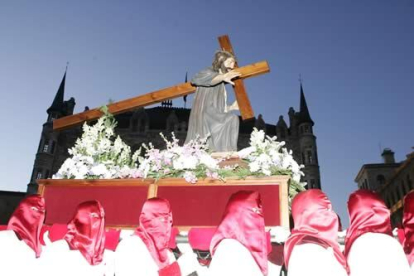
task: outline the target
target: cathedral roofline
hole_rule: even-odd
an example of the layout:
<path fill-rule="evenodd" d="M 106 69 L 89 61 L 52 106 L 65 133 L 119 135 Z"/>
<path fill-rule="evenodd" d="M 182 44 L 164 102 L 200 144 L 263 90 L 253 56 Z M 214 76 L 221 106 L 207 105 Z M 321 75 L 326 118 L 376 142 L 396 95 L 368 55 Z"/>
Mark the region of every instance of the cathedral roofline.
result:
<path fill-rule="evenodd" d="M 53 101 L 51 106 L 47 109 L 47 110 L 48 115 L 51 111 L 62 111 L 64 108 L 64 92 L 65 88 L 66 70 L 62 80 L 58 90 Z"/>
<path fill-rule="evenodd" d="M 298 125 L 302 123 L 310 123 L 313 127 L 314 123 L 312 119 L 311 119 L 307 104 L 306 99 L 303 90 L 302 82 L 300 85 L 300 107 L 299 116 Z"/>

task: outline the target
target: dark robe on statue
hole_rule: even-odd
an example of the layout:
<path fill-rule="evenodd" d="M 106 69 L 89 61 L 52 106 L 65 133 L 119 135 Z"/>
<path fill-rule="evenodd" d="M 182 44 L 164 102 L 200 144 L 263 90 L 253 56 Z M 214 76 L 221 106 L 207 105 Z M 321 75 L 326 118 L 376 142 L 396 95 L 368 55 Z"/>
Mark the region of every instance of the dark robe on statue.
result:
<path fill-rule="evenodd" d="M 215 85 L 210 84 L 219 73 L 210 68 L 208 68 L 198 73 L 190 82 L 197 87 L 190 115 L 186 143 L 187 143 L 198 135 L 202 138 L 209 136 L 207 141 L 209 147 L 212 151 L 219 152 L 237 151 L 237 143 L 239 131 L 239 119 L 237 115 L 227 111 L 227 97 L 224 82 L 219 83 Z"/>

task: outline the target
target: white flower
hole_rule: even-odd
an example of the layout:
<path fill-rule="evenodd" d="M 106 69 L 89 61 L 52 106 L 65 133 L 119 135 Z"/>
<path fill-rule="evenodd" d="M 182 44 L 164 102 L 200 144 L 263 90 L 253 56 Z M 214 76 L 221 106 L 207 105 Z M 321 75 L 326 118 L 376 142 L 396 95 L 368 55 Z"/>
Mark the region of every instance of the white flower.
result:
<path fill-rule="evenodd" d="M 208 152 L 207 137 L 202 139 L 198 137 L 184 145 L 180 146 L 179 141 L 172 132 L 172 139 L 168 140 L 162 133 L 161 135 L 167 145 L 165 150 L 156 149 L 151 143 L 141 145 L 146 151 L 144 156 L 140 155 L 141 149 L 131 154 L 131 148 L 118 136 L 114 139 L 115 134 L 114 130 L 116 123 L 110 114 L 105 113 L 105 116 L 101 117 L 95 125 L 91 126 L 84 124 L 82 137 L 76 140 L 75 146 L 68 150 L 71 157 L 65 161 L 53 178 L 74 178 L 78 179 L 91 178 L 107 179 L 112 178 L 141 178 L 154 177 L 159 178 L 172 175 L 181 175 L 187 182 L 196 183 L 198 174 L 215 179 L 223 179 L 222 175 L 228 174 L 224 170 L 238 170 L 238 166 L 228 167 L 224 169 L 219 168 L 219 160 L 212 157 Z M 306 183 L 300 183 L 300 178 L 304 175 L 302 171 L 304 165 L 300 165 L 293 159 L 292 152 L 283 147 L 286 143 L 277 141 L 276 137 L 266 136 L 264 131 L 254 128 L 250 138 L 250 146 L 237 152 L 238 156 L 247 162 L 250 173 L 257 175 L 263 175 L 268 176 L 280 172 L 292 175 L 292 180 L 302 186 Z M 298 186 L 292 186 L 289 193 L 293 193 Z M 138 161 L 139 165 L 134 163 Z"/>
<path fill-rule="evenodd" d="M 205 165 L 207 168 L 212 169 L 216 169 L 218 168 L 218 164 L 217 160 L 210 156 L 211 155 L 206 154 L 202 154 L 200 158 L 200 163 Z"/>
<path fill-rule="evenodd" d="M 255 127 L 251 135 L 250 142 L 251 140 L 251 145 L 254 146 L 258 145 L 262 143 L 265 137 L 265 134 L 263 130 L 258 131 Z"/>
<path fill-rule="evenodd" d="M 197 178 L 194 173 L 190 171 L 186 171 L 183 176 L 187 182 L 192 183 L 193 183 L 193 184 L 197 182 Z"/>
<path fill-rule="evenodd" d="M 250 163 L 249 164 L 249 170 L 254 173 L 255 172 L 259 171 L 260 169 L 260 167 L 259 162 L 255 161 Z"/>
<path fill-rule="evenodd" d="M 90 174 L 97 176 L 105 175 L 108 171 L 105 165 L 101 164 L 98 164 L 94 166 L 90 169 Z"/>
<path fill-rule="evenodd" d="M 78 179 L 91 178 L 115 178 L 124 177 L 130 174 L 128 171 L 130 165 L 133 169 L 135 167 L 134 162 L 138 160 L 139 152 L 134 154 L 131 158 L 131 148 L 125 144 L 119 136 L 112 142 L 114 134 L 114 128 L 116 124 L 113 118 L 110 114 L 106 114 L 97 121 L 96 125 L 90 126 L 85 123 L 83 126 L 83 133 L 81 138 L 77 139 L 75 145 L 67 151 L 72 157 L 66 160 L 57 173 L 52 178 L 74 178 Z"/>
<path fill-rule="evenodd" d="M 179 158 L 173 161 L 173 166 L 174 170 L 182 170 L 184 169 L 183 158 Z"/>
<path fill-rule="evenodd" d="M 183 162 L 185 170 L 186 169 L 195 169 L 197 165 L 198 161 L 198 159 L 194 156 L 183 157 L 185 156 L 181 157 L 183 158 Z"/>

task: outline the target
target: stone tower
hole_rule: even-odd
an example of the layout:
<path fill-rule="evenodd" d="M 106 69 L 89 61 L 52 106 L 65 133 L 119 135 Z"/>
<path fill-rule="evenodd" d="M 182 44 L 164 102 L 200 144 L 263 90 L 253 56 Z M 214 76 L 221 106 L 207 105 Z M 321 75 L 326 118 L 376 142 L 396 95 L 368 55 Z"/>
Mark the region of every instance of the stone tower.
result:
<path fill-rule="evenodd" d="M 49 178 L 57 169 L 56 167 L 61 165 L 68 155 L 67 150 L 67 146 L 63 147 L 59 143 L 59 136 L 63 134 L 68 135 L 69 138 L 74 131 L 75 130 L 71 130 L 56 132 L 53 131 L 53 120 L 68 115 L 72 115 L 75 105 L 75 99 L 71 97 L 68 101 L 64 101 L 64 97 L 66 76 L 66 71 L 51 106 L 47 110 L 48 117 L 46 121 L 43 125 L 41 136 L 35 159 L 32 173 L 29 184 L 28 183 L 27 193 L 32 194 L 37 192 L 37 188 L 36 179 Z"/>
<path fill-rule="evenodd" d="M 304 179 L 308 184 L 307 188 L 321 188 L 320 179 L 320 175 L 317 151 L 316 138 L 313 132 L 314 123 L 310 116 L 308 108 L 303 90 L 302 83 L 300 85 L 300 112 L 295 114 L 295 118 L 296 128 L 295 132 L 298 138 L 296 147 L 297 146 L 301 155 L 297 160 L 301 160 L 301 163 L 305 165 L 304 171 L 305 175 Z"/>
<path fill-rule="evenodd" d="M 293 151 L 293 158 L 300 164 L 306 165 L 303 171 L 305 175 L 302 179 L 303 182 L 307 182 L 307 189 L 316 188 L 321 189 L 320 175 L 317 150 L 316 141 L 316 137 L 313 132 L 314 123 L 310 116 L 309 110 L 306 101 L 303 90 L 302 83 L 300 84 L 300 111 L 296 112 L 293 107 L 290 107 L 288 112 L 289 120 L 289 128 L 282 115 L 280 116 L 276 126 L 277 139 L 281 141 L 286 141 L 287 148 Z"/>

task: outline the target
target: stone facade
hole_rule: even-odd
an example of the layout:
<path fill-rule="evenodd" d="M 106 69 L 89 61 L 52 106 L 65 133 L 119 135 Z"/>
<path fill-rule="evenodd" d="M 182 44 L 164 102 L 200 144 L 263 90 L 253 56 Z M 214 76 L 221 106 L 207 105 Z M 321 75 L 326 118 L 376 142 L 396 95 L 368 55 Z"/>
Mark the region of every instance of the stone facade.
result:
<path fill-rule="evenodd" d="M 313 122 L 310 117 L 303 91 L 301 86 L 300 112 L 296 112 L 291 106 L 289 110 L 290 125 L 288 126 L 281 115 L 276 125 L 266 123 L 261 115 L 256 119 L 240 123 L 238 146 L 239 150 L 248 146 L 250 137 L 253 127 L 264 130 L 268 136 L 278 136 L 278 140 L 285 140 L 288 148 L 293 150 L 294 159 L 305 166 L 304 171 L 306 175 L 303 180 L 307 182 L 309 188 L 321 188 L 316 142 L 316 137 L 313 133 Z M 191 109 L 173 107 L 171 100 L 153 108 L 141 108 L 115 116 L 118 123 L 115 131 L 134 151 L 140 147 L 142 143 L 151 143 L 157 148 L 165 148 L 165 143 L 159 135 L 161 131 L 167 138 L 173 130 L 179 141 L 184 141 L 186 136 L 188 121 Z M 47 120 L 43 126 L 39 147 L 37 151 L 32 174 L 28 187 L 28 193 L 35 193 L 37 189 L 36 179 L 51 177 L 60 167 L 64 161 L 69 156 L 67 150 L 74 145 L 75 141 L 81 134 L 81 127 L 75 127 L 67 130 L 54 132 L 51 127 L 54 119 L 73 114 L 73 109 L 76 101 L 72 98 L 64 102 L 65 75 L 51 106 L 47 111 L 48 115 Z"/>
<path fill-rule="evenodd" d="M 395 163 L 394 154 L 390 149 L 385 149 L 382 154 L 385 163 L 373 164 L 364 164 L 360 170 L 355 180 L 359 189 L 367 189 L 378 192 L 391 211 L 392 215 L 391 216 L 392 224 L 396 226 L 401 224 L 403 204 L 403 199 L 405 195 L 414 189 L 414 152 L 407 155 L 407 159 L 401 162 Z"/>
<path fill-rule="evenodd" d="M 411 191 L 414 191 L 414 151 L 413 153 L 408 154 L 406 160 L 402 162 L 395 172 L 382 187 L 379 188 L 378 191 L 387 204 L 391 210 L 392 215 L 391 216 L 392 223 L 396 226 L 401 225 L 403 212 L 403 200 L 406 194 L 407 194 Z"/>

